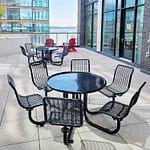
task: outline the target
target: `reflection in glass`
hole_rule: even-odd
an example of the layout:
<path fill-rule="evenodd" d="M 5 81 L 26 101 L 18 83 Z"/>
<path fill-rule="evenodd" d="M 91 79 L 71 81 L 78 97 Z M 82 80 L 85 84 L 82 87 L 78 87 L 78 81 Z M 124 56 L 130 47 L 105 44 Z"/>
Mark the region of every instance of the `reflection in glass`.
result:
<path fill-rule="evenodd" d="M 114 53 L 114 49 L 115 37 L 114 39 L 115 31 L 115 12 L 106 12 L 108 13 L 104 13 L 103 29 L 103 51 L 109 54 L 113 55 Z"/>
<path fill-rule="evenodd" d="M 116 35 L 116 43 L 115 41 L 116 47 L 115 46 L 116 50 L 115 56 L 119 57 L 119 46 L 120 32 L 120 22 L 121 14 L 120 10 L 118 11 L 117 12 L 117 22 Z"/>
<path fill-rule="evenodd" d="M 118 57 L 123 57 L 130 60 L 136 62 L 134 63 L 140 64 L 141 51 L 142 39 L 143 22 L 144 4 L 144 0 L 104 0 L 103 16 L 102 43 L 102 51 L 110 55 L 114 55 Z M 136 10 L 137 7 L 137 12 Z"/>
<path fill-rule="evenodd" d="M 96 47 L 97 41 L 97 27 L 98 11 L 98 2 L 94 2 L 96 3 L 92 3 L 86 6 L 85 11 L 85 46 L 91 47 L 92 48 Z"/>
<path fill-rule="evenodd" d="M 49 18 L 48 14 L 48 10 L 43 10 L 37 9 L 39 10 L 33 10 L 33 20 L 48 20 L 48 16 Z"/>
<path fill-rule="evenodd" d="M 25 9 L 21 8 L 20 11 L 20 19 L 26 19 L 31 20 L 32 18 L 32 9 Z"/>
<path fill-rule="evenodd" d="M 104 8 L 105 12 L 107 10 L 114 10 L 116 6 L 116 0 L 105 0 L 104 3 Z"/>
<path fill-rule="evenodd" d="M 94 3 L 94 9 L 93 13 L 96 14 L 94 13 L 98 13 L 98 2 Z"/>
<path fill-rule="evenodd" d="M 92 29 L 91 25 L 92 21 L 92 16 L 86 16 L 86 21 L 85 34 L 85 45 L 87 46 L 91 46 L 91 33 Z"/>
<path fill-rule="evenodd" d="M 87 15 L 91 15 L 92 13 L 92 4 L 88 5 L 87 4 L 85 11 L 86 16 Z"/>
<path fill-rule="evenodd" d="M 144 10 L 144 6 L 140 7 L 139 7 L 137 11 L 137 18 L 136 23 L 137 21 L 136 30 L 136 37 L 135 48 L 135 52 L 134 59 L 135 63 L 140 64 L 141 58 L 142 44 L 142 36 L 143 22 Z"/>
<path fill-rule="evenodd" d="M 33 0 L 33 6 L 47 7 L 49 3 L 49 0 Z"/>
<path fill-rule="evenodd" d="M 93 18 L 93 47 L 96 47 L 97 41 L 97 23 L 98 15 L 94 15 Z"/>
<path fill-rule="evenodd" d="M 85 28 L 85 45 L 91 47 L 91 39 L 92 25 L 92 4 L 88 5 L 86 7 L 86 16 L 85 20 L 86 18 L 85 25 L 86 25 Z"/>
<path fill-rule="evenodd" d="M 127 7 L 131 7 L 135 6 L 135 0 L 125 0 L 125 5 L 126 9 Z"/>
<path fill-rule="evenodd" d="M 86 0 L 86 3 L 89 3 L 93 1 L 94 0 Z"/>
<path fill-rule="evenodd" d="M 15 20 L 16 18 L 16 20 L 20 19 L 20 13 L 19 9 L 12 8 L 8 8 L 7 11 L 7 19 L 11 20 Z"/>
<path fill-rule="evenodd" d="M 32 6 L 32 0 L 6 0 L 6 4 L 10 6 Z"/>
<path fill-rule="evenodd" d="M 128 59 L 130 60 L 132 59 L 133 49 L 133 41 L 134 25 L 134 13 L 135 13 L 133 9 L 129 10 L 126 10 L 125 19 L 125 27 L 124 40 L 124 44 L 123 57 Z"/>
<path fill-rule="evenodd" d="M 121 1 L 123 0 L 118 0 L 118 7 L 116 8 L 120 9 L 121 7 Z"/>
<path fill-rule="evenodd" d="M 138 4 L 144 4 L 144 0 L 138 0 Z"/>

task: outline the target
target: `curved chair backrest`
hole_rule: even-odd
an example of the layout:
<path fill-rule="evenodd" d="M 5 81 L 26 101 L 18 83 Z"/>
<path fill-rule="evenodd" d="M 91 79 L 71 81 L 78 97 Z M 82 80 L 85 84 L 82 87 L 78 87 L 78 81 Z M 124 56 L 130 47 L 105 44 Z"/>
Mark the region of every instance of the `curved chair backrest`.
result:
<path fill-rule="evenodd" d="M 50 38 L 48 40 L 47 38 L 45 42 L 45 46 L 51 47 L 49 46 L 55 46 L 54 40 Z"/>
<path fill-rule="evenodd" d="M 59 98 L 61 97 L 46 97 L 42 100 L 44 100 L 45 116 L 45 120 L 51 124 L 65 126 L 79 127 L 82 126 L 83 122 L 83 114 L 82 109 L 83 111 L 82 105 L 82 101 L 79 99 Z"/>
<path fill-rule="evenodd" d="M 139 96 L 142 89 L 146 83 L 145 81 L 139 88 L 136 93 L 135 93 L 131 99 L 129 106 L 130 109 L 133 105 L 135 105 L 137 101 Z"/>
<path fill-rule="evenodd" d="M 26 52 L 30 54 L 32 53 L 32 49 L 34 49 L 34 47 L 32 43 L 25 43 Z"/>
<path fill-rule="evenodd" d="M 90 60 L 88 59 L 72 59 L 71 62 L 71 71 L 77 71 L 86 72 L 90 72 Z"/>
<path fill-rule="evenodd" d="M 20 46 L 22 54 L 28 58 L 28 63 L 32 62 L 33 60 L 34 62 L 34 55 L 32 54 L 26 53 L 26 51 L 24 47 L 22 46 Z"/>
<path fill-rule="evenodd" d="M 22 107 L 25 108 L 27 107 L 24 107 L 24 104 L 22 104 L 20 99 L 21 99 L 22 96 L 18 93 L 16 88 L 15 83 L 12 77 L 8 74 L 7 75 L 7 79 L 9 84 L 12 88 L 13 89 L 17 99 L 18 104 Z"/>
<path fill-rule="evenodd" d="M 9 84 L 13 89 L 17 97 L 18 97 L 18 93 L 16 89 L 16 86 L 12 77 L 8 74 L 7 75 L 7 79 Z"/>
<path fill-rule="evenodd" d="M 57 125 L 62 126 L 64 127 L 60 130 L 63 132 L 63 138 L 64 144 L 68 145 L 69 143 L 73 143 L 73 140 L 71 139 L 73 135 L 72 132 L 74 127 L 79 127 L 83 125 L 83 114 L 82 101 L 79 99 L 74 99 L 55 97 L 44 97 L 43 101 L 44 103 L 44 112 L 45 122 L 49 123 L 53 125 Z"/>
<path fill-rule="evenodd" d="M 47 87 L 48 71 L 47 67 L 47 63 L 45 61 L 41 60 L 39 61 L 37 61 L 30 63 L 29 64 L 30 71 L 33 84 L 39 89 L 43 89 Z"/>
<path fill-rule="evenodd" d="M 11 86 L 15 93 L 17 100 L 17 101 L 20 106 L 28 111 L 28 116 L 30 121 L 34 124 L 42 126 L 44 125 L 45 121 L 37 121 L 33 119 L 36 117 L 32 117 L 32 113 L 31 111 L 36 107 L 42 106 L 43 104 L 43 97 L 41 95 L 37 94 L 28 95 L 24 96 L 21 95 L 17 92 L 15 84 L 13 78 L 8 74 L 7 73 L 8 84 Z"/>
<path fill-rule="evenodd" d="M 118 66 L 116 67 L 114 75 L 113 80 L 110 86 L 111 86 L 112 89 L 115 89 L 115 91 L 119 91 L 119 92 L 121 95 L 126 92 L 127 92 L 130 86 L 132 77 L 134 70 L 134 68 L 127 66 L 119 64 L 120 65 L 116 65 Z"/>
<path fill-rule="evenodd" d="M 68 52 L 69 48 L 68 46 L 65 46 L 63 49 L 62 55 L 64 56 L 68 55 L 69 51 Z"/>
<path fill-rule="evenodd" d="M 25 56 L 27 56 L 25 48 L 22 46 L 20 46 L 22 54 Z"/>
<path fill-rule="evenodd" d="M 69 46 L 74 47 L 76 43 L 76 39 L 75 38 L 71 38 L 69 41 Z"/>

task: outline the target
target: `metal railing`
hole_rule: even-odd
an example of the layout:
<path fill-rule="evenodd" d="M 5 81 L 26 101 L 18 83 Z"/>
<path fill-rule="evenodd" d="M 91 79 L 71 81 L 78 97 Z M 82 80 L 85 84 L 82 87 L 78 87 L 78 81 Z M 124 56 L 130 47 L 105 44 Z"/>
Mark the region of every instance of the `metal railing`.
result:
<path fill-rule="evenodd" d="M 31 36 L 31 40 L 34 44 L 38 44 L 42 45 L 44 44 L 46 39 L 48 38 L 52 38 L 56 44 L 58 46 L 62 46 L 64 42 L 65 43 L 68 43 L 70 38 L 75 38 L 76 40 L 76 45 L 79 46 L 80 44 L 80 33 L 78 32 L 51 32 L 49 33 L 33 33 Z"/>
<path fill-rule="evenodd" d="M 57 32 L 41 33 L 37 32 L 31 33 L 19 32 L 15 33 L 17 32 L 1 32 L 0 35 L 1 39 L 2 37 L 7 38 L 11 37 L 9 38 L 20 37 L 29 36 L 32 43 L 36 45 L 41 45 L 45 44 L 45 40 L 48 38 L 52 38 L 56 44 L 58 46 L 62 46 L 64 42 L 65 43 L 68 43 L 70 38 L 75 38 L 76 40 L 76 45 L 79 46 L 80 46 L 80 32 Z"/>

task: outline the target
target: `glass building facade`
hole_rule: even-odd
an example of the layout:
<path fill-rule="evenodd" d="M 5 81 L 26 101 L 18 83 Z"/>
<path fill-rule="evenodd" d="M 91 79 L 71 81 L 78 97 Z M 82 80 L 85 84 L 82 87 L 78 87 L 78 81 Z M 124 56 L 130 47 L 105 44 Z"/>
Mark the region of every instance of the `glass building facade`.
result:
<path fill-rule="evenodd" d="M 84 38 L 84 42 L 80 44 L 82 45 L 91 49 L 91 50 L 100 51 L 105 54 L 110 56 L 114 56 L 118 58 L 122 58 L 131 62 L 139 65 L 141 63 L 142 41 L 143 24 L 144 16 L 144 0 L 101 0 L 103 1 L 97 0 L 84 0 L 84 3 L 82 0 L 81 4 L 81 8 L 82 12 L 84 9 L 84 18 L 79 19 L 81 20 L 80 23 L 83 19 L 84 21 L 84 30 L 79 32 L 84 32 L 84 36 L 80 37 L 81 39 Z M 100 30 L 98 32 L 98 30 L 99 25 L 100 26 Z M 97 39 L 100 35 L 100 41 Z M 98 23 L 98 19 L 102 21 Z M 100 43 L 100 47 L 96 46 Z M 100 10 L 97 8 L 101 7 Z M 83 26 L 83 23 L 80 25 Z M 83 27 L 79 28 L 83 29 Z"/>
<path fill-rule="evenodd" d="M 23 32 L 27 33 L 36 32 L 48 32 L 49 30 L 49 0 L 0 0 L 0 4 L 4 9 L 4 13 L 0 21 L 0 31 L 3 32 Z"/>
<path fill-rule="evenodd" d="M 86 0 L 85 13 L 85 46 L 89 47 L 93 49 L 95 49 L 97 44 L 97 28 L 98 12 L 98 1 L 88 0 Z"/>
<path fill-rule="evenodd" d="M 127 59 L 137 64 L 140 64 L 141 60 L 142 42 L 143 18 L 144 20 L 144 0 L 104 0 L 103 2 L 102 17 L 103 15 L 102 39 L 102 47 L 101 45 L 102 52 L 106 53 L 106 54 L 110 55 Z"/>

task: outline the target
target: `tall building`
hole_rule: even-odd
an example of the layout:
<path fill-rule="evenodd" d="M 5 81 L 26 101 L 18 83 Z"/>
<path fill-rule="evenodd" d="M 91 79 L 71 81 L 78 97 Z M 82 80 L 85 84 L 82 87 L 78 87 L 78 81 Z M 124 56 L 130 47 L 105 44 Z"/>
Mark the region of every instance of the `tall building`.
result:
<path fill-rule="evenodd" d="M 81 45 L 86 47 L 90 49 L 124 61 L 135 65 L 141 67 L 141 70 L 150 73 L 150 26 L 149 28 L 150 22 L 150 0 L 79 0 L 79 6 L 80 10 L 79 17 L 79 25 L 80 33 Z"/>
<path fill-rule="evenodd" d="M 4 12 L 3 16 L 0 19 L 0 32 L 23 32 L 27 33 L 38 32 L 48 32 L 49 30 L 49 0 L 0 0 L 0 4 L 3 8 Z"/>

